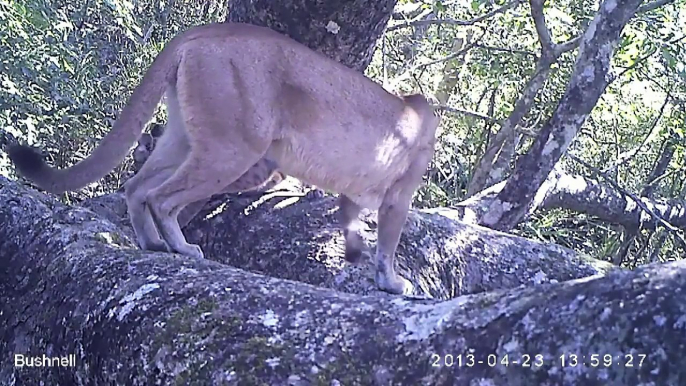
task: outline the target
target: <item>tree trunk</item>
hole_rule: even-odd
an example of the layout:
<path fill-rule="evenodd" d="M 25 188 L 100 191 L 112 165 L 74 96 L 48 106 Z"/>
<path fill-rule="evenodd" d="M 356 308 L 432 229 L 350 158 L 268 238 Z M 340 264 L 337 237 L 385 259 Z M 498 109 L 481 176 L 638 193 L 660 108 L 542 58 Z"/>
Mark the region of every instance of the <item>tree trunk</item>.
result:
<path fill-rule="evenodd" d="M 642 1 L 638 0 L 630 0 L 619 2 L 612 0 L 606 0 L 601 3 L 599 12 L 589 26 L 581 41 L 576 64 L 568 87 L 552 117 L 543 127 L 528 153 L 521 158 L 516 169 L 481 221 L 482 225 L 501 230 L 508 230 L 513 228 L 523 219 L 540 187 L 573 140 L 581 126 L 590 113 L 609 81 L 608 72 L 610 61 L 621 32 L 625 25 L 634 15 Z M 549 35 L 538 33 L 544 36 L 549 40 Z M 544 28 L 537 24 L 537 29 Z"/>
<path fill-rule="evenodd" d="M 231 2 L 227 21 L 249 23 L 268 27 L 285 34 L 308 47 L 361 72 L 365 70 L 371 60 L 376 42 L 382 34 L 390 17 L 397 0 L 383 0 L 379 1 L 365 0 L 330 1 L 322 0 L 291 0 L 287 2 L 267 0 L 235 0 Z"/>

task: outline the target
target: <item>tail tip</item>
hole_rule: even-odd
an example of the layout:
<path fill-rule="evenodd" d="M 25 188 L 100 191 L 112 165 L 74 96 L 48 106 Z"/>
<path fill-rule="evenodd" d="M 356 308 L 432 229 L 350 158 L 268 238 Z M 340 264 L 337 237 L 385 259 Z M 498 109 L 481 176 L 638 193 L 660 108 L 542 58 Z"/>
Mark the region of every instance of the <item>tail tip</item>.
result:
<path fill-rule="evenodd" d="M 19 172 L 24 175 L 30 176 L 40 172 L 45 165 L 45 162 L 41 153 L 35 148 L 23 145 L 12 145 L 7 150 L 8 156 Z"/>

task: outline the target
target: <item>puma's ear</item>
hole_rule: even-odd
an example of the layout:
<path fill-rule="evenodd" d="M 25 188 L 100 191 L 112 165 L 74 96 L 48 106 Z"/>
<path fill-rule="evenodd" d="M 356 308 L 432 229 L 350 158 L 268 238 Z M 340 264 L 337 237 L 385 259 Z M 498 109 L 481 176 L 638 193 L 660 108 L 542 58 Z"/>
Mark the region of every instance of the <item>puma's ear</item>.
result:
<path fill-rule="evenodd" d="M 153 123 L 150 130 L 150 135 L 154 138 L 158 138 L 162 136 L 164 132 L 164 126 L 158 123 Z"/>

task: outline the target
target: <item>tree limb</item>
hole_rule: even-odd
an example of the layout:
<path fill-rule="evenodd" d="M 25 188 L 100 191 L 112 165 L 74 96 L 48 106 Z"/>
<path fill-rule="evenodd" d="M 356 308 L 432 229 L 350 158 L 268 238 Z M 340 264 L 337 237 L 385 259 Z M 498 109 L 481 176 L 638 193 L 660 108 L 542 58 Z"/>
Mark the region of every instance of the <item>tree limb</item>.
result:
<path fill-rule="evenodd" d="M 543 56 L 553 56 L 555 45 L 546 24 L 543 9 L 545 0 L 530 0 L 531 14 L 542 49 Z"/>
<path fill-rule="evenodd" d="M 532 214 L 540 209 L 568 209 L 596 217 L 605 222 L 620 225 L 628 229 L 637 229 L 641 226 L 645 229 L 654 229 L 659 217 L 672 226 L 678 228 L 682 231 L 686 230 L 686 203 L 682 200 L 672 200 L 668 202 L 664 202 L 645 197 L 639 197 L 627 191 L 616 184 L 607 185 L 581 176 L 568 174 L 556 168 L 550 174 L 538 192 L 527 216 Z M 494 199 L 501 193 L 507 181 L 503 181 L 484 190 L 453 207 L 459 214 L 452 217 L 457 220 L 474 223 L 486 212 Z"/>
<path fill-rule="evenodd" d="M 114 226 L 83 209 L 67 208 L 0 178 L 0 222 L 13 225 L 0 228 L 0 299 L 1 356 L 13 359 L 0 362 L 0 383 L 25 385 L 82 385 L 105 384 L 138 385 L 194 383 L 220 385 L 402 384 L 465 385 L 483 381 L 514 386 L 540 384 L 682 384 L 686 376 L 686 359 L 681 355 L 686 338 L 682 333 L 686 299 L 680 291 L 686 286 L 686 261 L 625 271 L 568 282 L 547 284 L 479 294 L 445 301 L 404 299 L 386 294 L 362 296 L 252 273 L 214 262 L 161 253 L 147 253 L 128 247 Z M 22 355 L 40 357 L 44 354 L 54 358 L 74 354 L 75 366 L 21 367 Z M 611 365 L 593 366 L 591 361 L 604 359 L 612 355 Z"/>
<path fill-rule="evenodd" d="M 627 195 L 644 211 L 649 214 L 651 219 L 663 226 L 674 235 L 676 239 L 680 241 L 682 247 L 686 250 L 686 241 L 675 226 L 667 221 L 655 211 L 647 205 L 639 198 L 634 194 L 625 190 L 622 188 L 608 176 L 603 172 L 582 160 L 572 154 L 568 154 L 569 157 L 583 165 L 602 177 L 611 185 L 616 189 Z M 681 209 L 683 211 L 683 204 Z"/>

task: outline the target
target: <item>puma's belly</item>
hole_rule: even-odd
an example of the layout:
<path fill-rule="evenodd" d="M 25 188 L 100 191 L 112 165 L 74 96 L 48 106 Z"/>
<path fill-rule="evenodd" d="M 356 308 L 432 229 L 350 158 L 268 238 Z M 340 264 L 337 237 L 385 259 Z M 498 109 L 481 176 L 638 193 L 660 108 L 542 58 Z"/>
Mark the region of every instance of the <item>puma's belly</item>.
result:
<path fill-rule="evenodd" d="M 391 185 L 409 167 L 409 158 L 407 152 L 391 152 L 395 154 L 386 154 L 376 146 L 365 144 L 352 149 L 349 143 L 338 147 L 329 149 L 318 146 L 306 146 L 285 140 L 274 141 L 268 152 L 268 156 L 278 162 L 281 171 L 306 183 L 311 184 L 323 189 L 346 195 L 354 202 L 360 206 L 374 210 L 379 208 L 385 193 Z"/>

